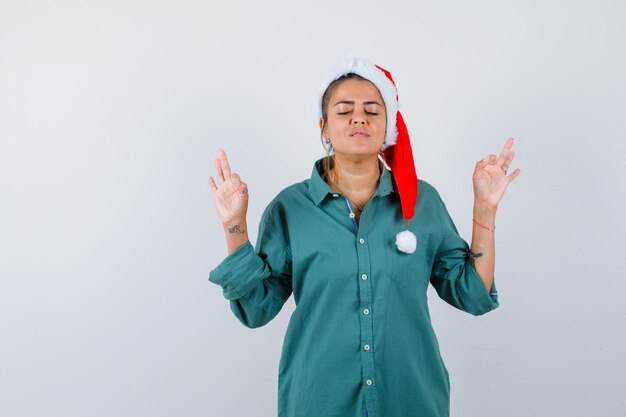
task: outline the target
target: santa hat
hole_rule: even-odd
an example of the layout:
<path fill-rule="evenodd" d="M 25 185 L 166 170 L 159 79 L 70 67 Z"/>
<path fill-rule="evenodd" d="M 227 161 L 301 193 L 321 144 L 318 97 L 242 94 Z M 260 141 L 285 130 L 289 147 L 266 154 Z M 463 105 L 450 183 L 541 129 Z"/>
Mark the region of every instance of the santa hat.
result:
<path fill-rule="evenodd" d="M 395 84 L 390 72 L 376 65 L 365 59 L 354 58 L 350 56 L 338 65 L 322 85 L 319 100 L 319 117 L 322 118 L 322 102 L 324 94 L 331 83 L 344 75 L 354 73 L 366 79 L 374 84 L 380 92 L 386 107 L 387 123 L 387 131 L 384 143 L 381 148 L 384 161 L 390 168 L 396 183 L 400 198 L 403 215 L 405 219 L 405 230 L 396 235 L 396 245 L 401 252 L 412 253 L 416 250 L 416 236 L 408 230 L 408 223 L 414 214 L 414 207 L 417 199 L 418 183 L 408 132 L 399 108 L 398 96 Z"/>

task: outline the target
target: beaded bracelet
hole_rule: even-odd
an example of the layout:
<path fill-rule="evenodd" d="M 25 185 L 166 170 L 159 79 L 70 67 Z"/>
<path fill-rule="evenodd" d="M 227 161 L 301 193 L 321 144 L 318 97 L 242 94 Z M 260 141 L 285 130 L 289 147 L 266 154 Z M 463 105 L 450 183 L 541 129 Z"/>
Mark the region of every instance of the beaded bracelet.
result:
<path fill-rule="evenodd" d="M 474 219 L 472 219 L 474 223 L 475 223 L 480 226 L 493 233 L 494 233 L 496 226 L 495 228 L 495 224 L 493 228 L 494 229 L 489 229 L 489 228 L 479 223 Z"/>

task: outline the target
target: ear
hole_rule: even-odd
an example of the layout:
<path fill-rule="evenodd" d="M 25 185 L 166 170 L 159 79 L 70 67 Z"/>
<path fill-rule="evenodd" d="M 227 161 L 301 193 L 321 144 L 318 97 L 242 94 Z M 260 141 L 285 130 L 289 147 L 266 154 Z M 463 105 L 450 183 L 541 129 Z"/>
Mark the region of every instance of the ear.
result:
<path fill-rule="evenodd" d="M 319 126 L 322 133 L 323 135 L 324 133 L 324 122 L 322 118 L 320 118 L 319 121 Z"/>

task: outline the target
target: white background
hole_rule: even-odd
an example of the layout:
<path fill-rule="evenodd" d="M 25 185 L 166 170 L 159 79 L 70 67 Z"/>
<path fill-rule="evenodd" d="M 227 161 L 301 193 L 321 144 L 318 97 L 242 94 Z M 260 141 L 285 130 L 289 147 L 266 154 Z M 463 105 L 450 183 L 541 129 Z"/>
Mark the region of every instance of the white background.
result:
<path fill-rule="evenodd" d="M 278 360 L 293 298 L 273 322 L 255 331 L 243 327 L 232 314 L 220 288 L 207 281 L 208 274 L 226 255 L 225 239 L 206 183 L 219 147 L 225 148 L 235 169 L 250 186 L 249 226 L 254 243 L 261 211 L 282 188 L 309 177 L 314 161 L 323 155 L 316 119 L 318 87 L 330 68 L 350 53 L 370 59 L 393 72 L 413 144 L 418 175 L 438 188 L 463 236 L 470 240 L 472 199 L 471 176 L 475 162 L 490 153 L 498 153 L 508 136 L 516 138 L 514 167 L 523 172 L 508 190 L 498 212 L 496 280 L 502 307 L 484 316 L 474 317 L 448 306 L 429 289 L 431 313 L 452 384 L 452 417 L 624 415 L 626 248 L 626 117 L 626 4 L 622 1 L 417 1 L 413 2 L 143 1 L 4 1 L 0 1 L 0 416 L 275 416 Z"/>

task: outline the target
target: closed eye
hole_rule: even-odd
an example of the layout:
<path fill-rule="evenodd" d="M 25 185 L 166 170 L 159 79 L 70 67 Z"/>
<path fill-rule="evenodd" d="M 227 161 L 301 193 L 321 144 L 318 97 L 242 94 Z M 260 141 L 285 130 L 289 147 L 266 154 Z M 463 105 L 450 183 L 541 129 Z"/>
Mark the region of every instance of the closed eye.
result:
<path fill-rule="evenodd" d="M 341 115 L 346 115 L 352 112 L 351 110 L 349 111 L 339 112 L 336 114 Z M 378 115 L 380 114 L 376 112 L 366 111 L 365 112 L 366 114 L 371 115 Z"/>

